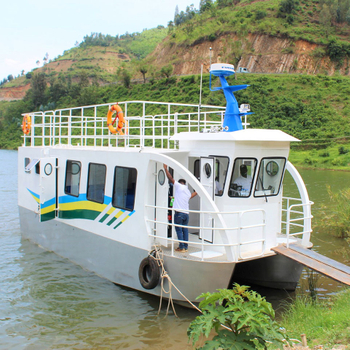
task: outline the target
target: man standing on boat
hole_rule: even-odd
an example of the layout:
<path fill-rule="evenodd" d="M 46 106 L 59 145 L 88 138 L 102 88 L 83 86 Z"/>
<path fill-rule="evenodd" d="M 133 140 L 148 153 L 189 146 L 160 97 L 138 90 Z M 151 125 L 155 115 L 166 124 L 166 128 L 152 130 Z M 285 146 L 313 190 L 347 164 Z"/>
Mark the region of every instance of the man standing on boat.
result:
<path fill-rule="evenodd" d="M 174 196 L 173 209 L 175 210 L 174 219 L 174 223 L 182 227 L 174 226 L 179 240 L 182 241 L 188 241 L 188 230 L 187 226 L 189 221 L 189 200 L 198 194 L 195 192 L 191 193 L 186 185 L 186 181 L 183 179 L 179 179 L 179 181 L 175 181 L 172 176 L 168 170 L 167 165 L 164 164 L 164 168 L 167 176 L 169 180 L 174 186 L 175 192 Z M 179 242 L 179 247 L 174 250 L 181 252 L 187 252 L 188 248 L 188 244 L 183 242 Z"/>

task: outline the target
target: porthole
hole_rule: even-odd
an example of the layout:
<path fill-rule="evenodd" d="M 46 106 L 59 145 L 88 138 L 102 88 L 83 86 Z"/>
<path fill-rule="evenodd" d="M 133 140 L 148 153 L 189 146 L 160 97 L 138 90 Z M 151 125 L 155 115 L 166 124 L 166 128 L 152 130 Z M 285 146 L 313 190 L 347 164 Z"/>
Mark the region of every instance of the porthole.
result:
<path fill-rule="evenodd" d="M 53 169 L 51 164 L 49 163 L 47 163 L 44 168 L 44 171 L 47 176 L 51 175 L 52 171 L 52 169 Z"/>
<path fill-rule="evenodd" d="M 159 169 L 158 176 L 158 181 L 161 186 L 164 185 L 165 181 L 165 174 L 163 169 L 161 169 L 160 171 Z"/>
<path fill-rule="evenodd" d="M 267 163 L 266 167 L 266 171 L 269 176 L 273 176 L 277 175 L 277 174 L 279 170 L 279 166 L 276 161 L 271 161 Z"/>
<path fill-rule="evenodd" d="M 71 173 L 72 175 L 76 175 L 79 174 L 80 170 L 80 164 L 78 163 L 73 162 L 71 165 Z"/>
<path fill-rule="evenodd" d="M 212 170 L 211 165 L 208 163 L 207 162 L 204 166 L 204 170 L 205 174 L 207 177 L 208 178 L 210 178 Z"/>

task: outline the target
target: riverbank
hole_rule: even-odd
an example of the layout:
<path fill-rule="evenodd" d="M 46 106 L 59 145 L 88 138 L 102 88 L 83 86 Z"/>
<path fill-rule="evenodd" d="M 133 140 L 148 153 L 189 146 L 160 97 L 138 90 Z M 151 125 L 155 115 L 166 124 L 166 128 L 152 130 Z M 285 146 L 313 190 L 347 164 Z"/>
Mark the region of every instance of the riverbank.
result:
<path fill-rule="evenodd" d="M 301 147 L 297 145 L 292 144 L 289 159 L 294 166 L 298 167 L 302 167 L 304 169 L 333 170 L 346 171 L 350 171 L 350 142 L 335 142 L 333 143 L 328 143 L 328 146 L 325 145 L 320 148 L 318 147 L 309 148 L 305 147 Z"/>
<path fill-rule="evenodd" d="M 319 300 L 313 301 L 312 298 L 303 296 L 299 297 L 290 305 L 286 309 L 282 316 L 281 324 L 285 328 L 288 335 L 291 339 L 300 339 L 300 334 L 305 334 L 308 347 L 297 347 L 297 349 L 350 349 L 350 319 L 349 315 L 350 297 L 350 288 L 345 289 L 326 300 Z"/>

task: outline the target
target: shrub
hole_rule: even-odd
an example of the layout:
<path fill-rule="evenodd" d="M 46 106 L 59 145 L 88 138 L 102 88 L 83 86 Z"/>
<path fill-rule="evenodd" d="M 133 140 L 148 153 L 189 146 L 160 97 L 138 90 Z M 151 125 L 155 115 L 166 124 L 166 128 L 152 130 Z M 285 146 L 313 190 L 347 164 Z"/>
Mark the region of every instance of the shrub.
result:
<path fill-rule="evenodd" d="M 191 323 L 188 329 L 188 337 L 193 340 L 193 346 L 198 340 L 203 333 L 207 338 L 213 329 L 217 332 L 211 341 L 207 340 L 201 349 L 267 349 L 271 346 L 277 346 L 282 347 L 283 341 L 286 337 L 279 326 L 274 320 L 275 314 L 271 304 L 266 301 L 265 298 L 254 291 L 249 291 L 247 286 L 242 286 L 235 284 L 232 290 L 222 289 L 215 293 L 204 293 L 197 298 L 205 298 L 200 302 L 199 307 L 202 311 L 202 315 L 198 316 Z"/>
<path fill-rule="evenodd" d="M 255 14 L 255 19 L 258 20 L 265 18 L 267 15 L 266 11 L 260 10 L 258 10 Z"/>
<path fill-rule="evenodd" d="M 342 146 L 338 148 L 339 155 L 343 155 L 348 153 L 349 151 L 349 150 Z"/>

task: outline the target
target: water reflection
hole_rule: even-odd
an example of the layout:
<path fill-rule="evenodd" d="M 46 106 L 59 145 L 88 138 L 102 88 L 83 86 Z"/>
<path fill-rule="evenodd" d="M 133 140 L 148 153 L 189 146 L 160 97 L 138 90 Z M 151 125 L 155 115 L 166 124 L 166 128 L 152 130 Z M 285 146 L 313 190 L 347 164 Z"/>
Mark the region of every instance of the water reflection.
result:
<path fill-rule="evenodd" d="M 328 210 L 332 210 L 333 205 L 329 200 L 329 196 L 327 192 L 327 185 L 331 187 L 332 192 L 338 192 L 350 187 L 350 172 L 332 171 L 306 170 L 299 170 L 300 173 L 307 187 L 310 199 L 314 204 L 312 208 L 312 213 L 314 217 L 312 223 L 313 231 L 311 236 L 311 240 L 313 244 L 313 250 L 332 259 L 336 260 L 343 263 L 348 264 L 342 252 L 345 242 L 344 240 L 333 236 L 321 224 L 322 212 L 322 208 L 325 204 Z M 317 289 L 318 297 L 324 299 L 344 288 L 344 285 L 318 273 Z M 284 182 L 284 195 L 289 196 L 295 196 L 297 192 L 296 186 L 291 186 L 292 180 L 289 174 L 286 174 Z M 301 279 L 297 288 L 297 292 L 301 293 L 308 292 L 309 288 L 308 283 L 307 269 L 304 269 Z"/>

